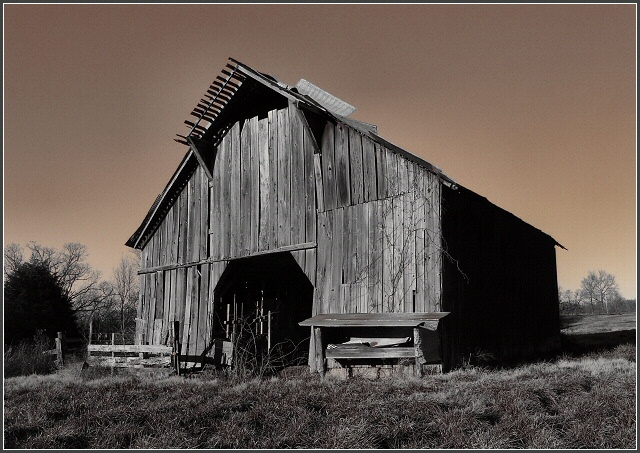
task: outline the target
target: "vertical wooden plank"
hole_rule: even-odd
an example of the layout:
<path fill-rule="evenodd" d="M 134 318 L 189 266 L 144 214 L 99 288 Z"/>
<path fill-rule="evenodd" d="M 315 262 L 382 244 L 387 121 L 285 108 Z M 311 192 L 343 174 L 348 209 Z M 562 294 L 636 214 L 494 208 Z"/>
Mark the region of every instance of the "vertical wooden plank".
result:
<path fill-rule="evenodd" d="M 251 140 L 250 121 L 246 120 L 242 128 L 240 138 L 240 168 L 239 166 L 240 182 L 239 213 L 236 215 L 239 217 L 237 238 L 238 242 L 238 248 L 237 250 L 238 256 L 245 256 L 249 254 L 251 237 L 251 182 L 251 164 L 250 160 L 251 152 Z"/>
<path fill-rule="evenodd" d="M 278 237 L 277 246 L 280 247 L 291 244 L 291 149 L 291 136 L 288 111 L 286 108 L 278 111 L 278 181 Z"/>
<path fill-rule="evenodd" d="M 213 169 L 213 178 L 210 184 L 210 223 L 209 227 L 210 231 L 209 237 L 210 247 L 210 256 L 214 259 L 219 259 L 222 257 L 221 248 L 221 208 L 220 204 L 221 200 L 221 169 L 222 165 L 220 155 L 223 144 L 222 141 L 218 146 L 215 163 Z"/>
<path fill-rule="evenodd" d="M 145 257 L 145 267 L 152 267 L 154 266 L 153 259 L 153 235 L 147 242 L 144 249 Z"/>
<path fill-rule="evenodd" d="M 201 266 L 193 266 L 189 269 L 193 269 L 192 274 L 193 281 L 191 288 L 192 289 L 190 301 L 190 323 L 189 327 L 188 350 L 188 355 L 195 355 L 199 353 L 196 348 L 197 344 L 198 332 L 199 301 L 200 278 L 201 274 L 200 270 Z"/>
<path fill-rule="evenodd" d="M 192 176 L 188 181 L 184 190 L 186 198 L 185 221 L 185 237 L 183 238 L 185 255 L 184 256 L 184 262 L 187 263 L 193 261 L 192 257 L 194 241 L 193 237 L 194 193 L 194 182 Z"/>
<path fill-rule="evenodd" d="M 208 319 L 207 315 L 208 311 L 208 306 L 213 303 L 209 297 L 209 278 L 210 268 L 209 264 L 203 264 L 200 268 L 201 275 L 200 278 L 199 305 L 196 353 L 201 354 L 209 345 L 209 330 L 207 330 L 208 324 Z"/>
<path fill-rule="evenodd" d="M 398 169 L 399 191 L 401 193 L 406 193 L 409 189 L 409 161 L 403 157 L 397 154 L 398 162 Z"/>
<path fill-rule="evenodd" d="M 363 199 L 365 202 L 373 200 L 377 198 L 377 186 L 376 153 L 373 141 L 367 137 L 362 136 L 362 143 L 364 189 L 363 190 Z"/>
<path fill-rule="evenodd" d="M 179 321 L 180 325 L 181 333 L 184 327 L 184 314 L 186 303 L 186 294 L 187 272 L 187 268 L 180 268 L 176 270 L 176 291 L 175 308 L 174 321 Z M 179 340 L 181 344 L 185 344 L 181 342 L 182 336 L 179 336 Z"/>
<path fill-rule="evenodd" d="M 155 296 L 156 300 L 155 309 L 154 324 L 154 328 L 157 321 L 160 320 L 162 325 L 162 320 L 164 313 L 164 275 L 163 271 L 159 271 L 155 273 L 156 275 L 156 292 Z M 154 344 L 159 344 L 156 340 Z"/>
<path fill-rule="evenodd" d="M 384 226 L 382 214 L 382 200 L 375 200 L 372 206 L 369 223 L 370 229 L 370 264 L 372 271 L 369 276 L 371 291 L 370 295 L 372 312 L 378 313 L 382 313 L 383 283 L 383 230 Z"/>
<path fill-rule="evenodd" d="M 342 240 L 340 259 L 339 265 L 342 270 L 343 275 L 342 280 L 343 283 L 352 283 L 355 279 L 355 271 L 354 267 L 355 259 L 355 249 L 352 244 L 352 243 L 355 238 L 353 232 L 354 224 L 352 218 L 352 211 L 350 207 L 346 207 L 341 209 L 341 229 L 339 230 Z"/>
<path fill-rule="evenodd" d="M 140 275 L 139 285 L 139 292 L 136 315 L 136 337 L 135 344 L 143 344 L 143 318 L 145 298 L 145 293 L 146 275 L 142 274 L 144 275 Z M 91 333 L 89 339 L 91 342 Z"/>
<path fill-rule="evenodd" d="M 250 120 L 251 142 L 250 161 L 251 169 L 250 173 L 251 185 L 251 193 L 250 202 L 251 206 L 250 235 L 250 253 L 254 253 L 258 251 L 258 242 L 260 215 L 259 206 L 260 208 L 260 185 L 259 170 L 260 162 L 259 139 L 258 137 L 259 133 L 258 118 L 254 117 Z"/>
<path fill-rule="evenodd" d="M 338 307 L 334 309 L 334 313 L 349 313 L 356 311 L 352 308 L 356 305 L 352 303 L 351 298 L 351 284 L 347 283 L 343 283 L 338 286 L 339 293 L 338 302 Z"/>
<path fill-rule="evenodd" d="M 156 242 L 158 242 L 158 236 L 157 234 L 153 234 L 149 242 L 150 246 L 149 248 L 150 258 L 151 265 L 154 267 L 159 265 L 157 257 L 157 253 L 158 247 L 156 246 Z"/>
<path fill-rule="evenodd" d="M 385 198 L 382 203 L 383 235 L 383 312 L 393 312 L 393 295 L 394 291 L 392 273 L 393 269 L 394 253 L 393 238 L 394 240 L 393 221 L 393 202 L 392 198 Z"/>
<path fill-rule="evenodd" d="M 386 170 L 387 163 L 385 151 L 383 147 L 379 144 L 375 142 L 374 146 L 376 158 L 377 184 L 377 189 L 378 199 L 386 198 L 388 193 L 387 189 Z"/>
<path fill-rule="evenodd" d="M 149 340 L 150 344 L 153 344 L 153 330 L 155 317 L 156 307 L 156 272 L 150 274 L 149 288 L 150 292 L 149 297 L 149 309 L 147 323 L 147 331 L 146 338 Z"/>
<path fill-rule="evenodd" d="M 209 213 L 208 236 L 208 253 L 210 258 L 215 259 L 219 258 L 218 248 L 219 248 L 218 242 L 219 238 L 218 218 L 217 199 L 216 193 L 214 186 L 216 183 L 213 178 L 209 183 Z M 215 172 L 214 177 L 215 179 Z"/>
<path fill-rule="evenodd" d="M 403 305 L 405 296 L 404 292 L 403 267 L 406 260 L 406 252 L 404 248 L 404 223 L 403 202 L 402 197 L 396 195 L 393 199 L 394 249 L 393 273 L 395 290 L 394 299 L 394 312 L 401 312 Z"/>
<path fill-rule="evenodd" d="M 169 312 L 167 320 L 171 323 L 176 319 L 175 315 L 177 306 L 179 302 L 177 296 L 177 269 L 173 269 L 169 271 L 170 291 L 169 295 L 170 299 Z"/>
<path fill-rule="evenodd" d="M 432 176 L 431 174 L 433 183 L 433 203 L 432 203 L 434 214 L 435 246 L 435 266 L 436 270 L 435 275 L 435 293 L 434 297 L 436 301 L 436 307 L 438 311 L 442 311 L 442 256 L 442 194 L 441 190 L 442 186 L 440 180 Z"/>
<path fill-rule="evenodd" d="M 175 249 L 175 253 L 176 263 L 182 264 L 184 261 L 184 256 L 183 247 L 187 244 L 184 244 L 184 238 L 186 234 L 183 231 L 186 224 L 183 220 L 186 210 L 186 206 L 184 200 L 184 196 L 185 188 L 179 195 L 176 200 L 176 205 L 177 209 L 176 214 L 177 218 L 175 219 L 176 225 L 175 229 L 176 233 L 175 242 L 176 240 Z"/>
<path fill-rule="evenodd" d="M 404 258 L 403 262 L 404 296 L 404 312 L 415 312 L 415 306 L 414 295 L 416 291 L 416 251 L 415 247 L 416 229 L 416 218 L 415 211 L 417 208 L 414 190 L 406 193 L 402 196 L 403 200 L 404 235 L 403 248 Z"/>
<path fill-rule="evenodd" d="M 332 237 L 331 252 L 332 258 L 329 262 L 331 275 L 331 286 L 330 303 L 331 311 L 328 313 L 340 313 L 340 295 L 339 291 L 342 281 L 342 267 L 341 263 L 344 258 L 343 241 L 342 242 L 343 232 L 342 227 L 343 223 L 344 209 L 336 209 L 329 212 L 329 218 L 333 217 L 332 221 Z"/>
<path fill-rule="evenodd" d="M 335 166 L 337 201 L 337 207 L 343 207 L 351 204 L 351 191 L 350 168 L 349 143 L 349 127 L 339 122 L 335 130 Z"/>
<path fill-rule="evenodd" d="M 174 212 L 173 219 L 174 227 L 173 225 L 172 251 L 173 263 L 180 263 L 180 242 L 181 220 L 181 195 L 179 194 L 176 198 L 174 205 L 172 209 Z"/>
<path fill-rule="evenodd" d="M 194 289 L 193 284 L 194 267 L 192 266 L 186 269 L 186 283 L 185 306 L 183 314 L 183 319 L 181 320 L 182 336 L 182 354 L 187 355 L 191 352 L 189 345 L 189 335 L 191 326 L 192 310 L 191 308 Z"/>
<path fill-rule="evenodd" d="M 164 250 L 165 252 L 165 247 L 167 230 L 167 226 L 166 217 L 162 220 L 158 229 L 155 234 L 159 238 L 158 257 L 158 264 L 161 266 L 166 264 Z"/>
<path fill-rule="evenodd" d="M 270 200 L 271 192 L 270 184 L 272 183 L 270 172 L 269 143 L 269 118 L 264 118 L 259 120 L 258 125 L 258 145 L 259 171 L 260 212 L 259 221 L 259 229 L 258 248 L 260 251 L 269 249 L 269 229 L 272 225 Z"/>
<path fill-rule="evenodd" d="M 417 171 L 417 189 L 415 193 L 415 210 L 416 233 L 415 240 L 416 262 L 416 287 L 415 306 L 416 312 L 423 312 L 427 310 L 425 305 L 426 287 L 425 256 L 425 224 L 426 202 L 425 193 L 423 189 L 423 178 L 424 174 L 420 171 Z"/>
<path fill-rule="evenodd" d="M 294 111 L 295 107 L 290 102 L 289 109 L 289 129 L 291 134 L 290 141 L 290 156 L 291 175 L 290 182 L 291 186 L 290 205 L 291 214 L 290 229 L 290 244 L 305 243 L 305 227 L 306 209 L 304 209 L 306 191 L 305 188 L 303 130 L 299 115 Z"/>
<path fill-rule="evenodd" d="M 318 218 L 317 241 L 316 267 L 317 271 L 316 276 L 316 284 L 314 290 L 314 296 L 312 314 L 316 314 L 323 313 L 323 305 L 326 274 L 326 260 L 327 246 L 329 243 L 329 239 L 327 231 L 327 214 L 324 212 L 318 212 Z"/>
<path fill-rule="evenodd" d="M 146 307 L 147 303 L 146 294 L 147 274 L 140 275 L 140 281 L 139 296 L 136 320 L 136 344 L 144 344 L 145 336 L 145 327 L 146 323 L 145 319 Z"/>
<path fill-rule="evenodd" d="M 150 267 L 148 261 L 148 243 L 142 248 L 141 253 L 141 269 L 145 269 L 148 267 Z"/>
<path fill-rule="evenodd" d="M 387 162 L 386 174 L 387 180 L 388 196 L 397 196 L 400 192 L 400 186 L 398 178 L 398 155 L 390 150 L 386 150 Z"/>
<path fill-rule="evenodd" d="M 304 181 L 305 199 L 303 208 L 305 217 L 305 231 L 304 242 L 316 242 L 316 200 L 315 196 L 316 192 L 315 181 L 316 181 L 315 172 L 315 157 L 320 155 L 314 153 L 313 136 L 312 138 L 307 128 L 301 126 L 302 136 L 302 142 L 304 158 Z"/>
<path fill-rule="evenodd" d="M 158 267 L 159 266 L 162 265 L 161 258 L 162 260 L 162 237 L 163 229 L 161 225 L 154 234 L 154 261 Z"/>
<path fill-rule="evenodd" d="M 358 204 L 364 202 L 364 182 L 363 155 L 362 136 L 356 131 L 348 127 L 349 143 L 349 155 L 351 202 L 353 204 Z"/>
<path fill-rule="evenodd" d="M 206 335 L 205 336 L 205 348 L 209 348 L 211 345 L 211 341 L 213 337 L 213 320 L 217 301 L 215 299 L 215 288 L 219 279 L 217 272 L 219 261 L 214 263 L 210 263 L 209 268 L 209 277 L 207 285 L 207 300 L 205 314 L 206 319 L 205 328 Z"/>
<path fill-rule="evenodd" d="M 145 297 L 146 302 L 144 307 L 143 318 L 143 326 L 144 330 L 143 335 L 145 344 L 151 344 L 152 339 L 149 335 L 149 323 L 154 321 L 152 320 L 154 313 L 152 310 L 152 295 L 155 296 L 155 273 L 146 274 Z"/>
<path fill-rule="evenodd" d="M 175 201 L 172 209 L 174 213 L 173 216 L 173 224 L 172 251 L 172 263 L 179 263 L 179 259 L 178 257 L 179 253 L 178 249 L 179 249 L 180 222 L 180 200 L 178 195 Z"/>
<path fill-rule="evenodd" d="M 268 112 L 269 130 L 269 168 L 271 185 L 270 196 L 270 221 L 271 219 L 269 244 L 267 249 L 273 249 L 277 247 L 278 239 L 278 150 L 278 117 L 277 110 Z"/>
<path fill-rule="evenodd" d="M 373 282 L 370 278 L 373 272 L 372 271 L 373 264 L 370 260 L 370 242 L 372 238 L 371 231 L 373 228 L 370 222 L 372 207 L 373 202 L 368 202 L 361 205 L 362 207 L 362 215 L 361 220 L 362 228 L 359 235 L 362 237 L 362 253 L 361 258 L 364 269 L 363 272 L 363 281 L 361 287 L 361 296 L 363 304 L 362 310 L 367 313 L 372 312 L 372 300 L 370 296 L 370 286 Z"/>
<path fill-rule="evenodd" d="M 173 301 L 171 297 L 171 284 L 170 271 L 163 271 L 163 280 L 164 286 L 163 293 L 164 299 L 163 316 L 162 335 L 162 339 L 163 343 L 166 340 L 168 331 L 171 327 L 170 319 L 171 307 Z"/>
<path fill-rule="evenodd" d="M 427 194 L 425 206 L 423 210 L 425 218 L 425 242 L 424 246 L 425 252 L 425 309 L 428 311 L 435 311 L 435 291 L 434 284 L 435 280 L 434 275 L 435 270 L 434 266 L 434 255 L 435 251 L 434 246 L 435 234 L 433 222 L 433 207 L 432 202 L 433 198 L 433 194 L 429 178 L 427 177 L 422 182 L 423 188 L 423 192 Z"/>
<path fill-rule="evenodd" d="M 208 239 L 210 206 L 209 189 L 209 179 L 205 172 L 200 168 L 200 244 L 199 261 L 209 257 L 209 244 Z"/>
<path fill-rule="evenodd" d="M 196 178 L 192 175 L 187 184 L 188 190 L 188 211 L 187 234 L 186 243 L 187 241 L 187 253 L 186 262 L 192 262 L 197 260 L 194 255 L 198 254 L 199 248 L 199 235 L 197 234 L 196 211 L 196 204 L 199 208 L 199 202 L 197 202 Z M 199 219 L 199 215 L 197 215 L 198 221 Z"/>
<path fill-rule="evenodd" d="M 361 287 L 366 275 L 366 259 L 364 256 L 364 238 L 367 233 L 366 233 L 363 216 L 363 204 L 359 204 L 352 207 L 354 213 L 355 225 L 352 232 L 355 246 L 355 277 L 354 281 L 355 285 L 352 285 L 352 291 L 354 298 L 354 304 L 356 308 L 356 312 L 366 312 L 362 295 Z"/>
<path fill-rule="evenodd" d="M 171 235 L 170 237 L 171 231 L 171 222 L 170 217 L 171 213 L 171 209 L 169 209 L 163 220 L 164 230 L 163 246 L 162 251 L 162 261 L 165 265 L 168 264 L 172 264 L 170 260 L 170 254 L 171 246 L 170 248 L 171 240 Z"/>
<path fill-rule="evenodd" d="M 331 259 L 331 247 L 333 228 L 329 211 L 325 211 L 318 213 L 318 220 L 317 271 L 316 294 L 317 313 L 329 313 L 329 306 L 328 301 L 331 288 L 331 274 L 329 276 Z"/>
<path fill-rule="evenodd" d="M 174 211 L 175 202 L 169 209 L 166 216 L 164 221 L 167 226 L 167 233 L 165 245 L 166 264 L 174 264 L 175 260 L 173 254 L 174 225 Z"/>
<path fill-rule="evenodd" d="M 334 209 L 337 205 L 336 185 L 335 176 L 335 140 L 336 128 L 334 124 L 330 122 L 327 122 L 323 133 L 322 144 L 322 184 L 324 192 L 324 209 Z"/>
<path fill-rule="evenodd" d="M 230 256 L 234 258 L 240 256 L 240 243 L 241 213 L 242 209 L 240 196 L 241 190 L 240 186 L 241 182 L 240 171 L 241 173 L 241 147 L 242 149 L 240 130 L 240 124 L 238 121 L 232 128 L 230 132 L 232 136 L 230 159 L 231 157 L 230 190 L 230 216 L 231 220 L 230 241 Z"/>
<path fill-rule="evenodd" d="M 324 195 L 322 166 L 321 157 L 321 153 L 313 154 L 314 173 L 315 179 L 315 185 L 317 208 L 318 211 L 325 211 Z"/>
<path fill-rule="evenodd" d="M 230 257 L 230 199 L 231 197 L 230 192 L 231 188 L 230 183 L 231 161 L 230 157 L 232 136 L 231 130 L 225 136 L 221 143 L 220 149 L 220 153 L 218 157 L 220 170 L 220 192 L 218 200 L 218 208 L 220 211 L 220 257 Z M 181 322 L 181 330 L 183 326 Z"/>

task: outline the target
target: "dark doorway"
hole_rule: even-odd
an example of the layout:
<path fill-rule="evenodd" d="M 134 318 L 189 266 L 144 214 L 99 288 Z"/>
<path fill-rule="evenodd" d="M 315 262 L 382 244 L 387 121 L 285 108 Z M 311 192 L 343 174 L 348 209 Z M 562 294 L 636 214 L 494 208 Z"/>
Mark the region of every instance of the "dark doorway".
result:
<path fill-rule="evenodd" d="M 240 340 L 251 346 L 256 354 L 263 355 L 270 353 L 274 360 L 279 360 L 285 365 L 303 363 L 308 355 L 309 339 L 309 328 L 298 326 L 299 322 L 312 316 L 313 286 L 290 253 L 286 252 L 234 260 L 228 265 L 215 290 L 215 310 L 213 330 L 214 337 L 238 345 Z"/>

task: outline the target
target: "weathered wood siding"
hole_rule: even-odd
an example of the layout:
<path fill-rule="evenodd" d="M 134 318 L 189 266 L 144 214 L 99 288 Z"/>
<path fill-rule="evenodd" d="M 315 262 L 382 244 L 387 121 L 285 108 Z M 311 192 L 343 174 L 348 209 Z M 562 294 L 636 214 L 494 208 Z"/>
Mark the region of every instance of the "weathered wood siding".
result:
<path fill-rule="evenodd" d="M 452 312 L 452 334 L 448 346 L 453 366 L 458 365 L 480 351 L 492 355 L 495 360 L 506 360 L 552 350 L 559 342 L 559 311 L 556 270 L 555 243 L 550 237 L 463 187 L 454 190 L 444 187 L 443 192 L 443 228 L 448 254 L 456 260 L 445 260 L 443 284 L 443 310 Z"/>
<path fill-rule="evenodd" d="M 316 242 L 316 209 L 314 171 L 314 151 L 310 135 L 302 124 L 299 112 L 292 106 L 285 109 L 272 111 L 264 118 L 255 117 L 233 125 L 220 144 L 210 188 L 210 214 L 209 255 L 213 260 L 241 258 L 259 253 L 275 252 L 282 248 Z M 308 249 L 292 253 L 313 284 L 315 278 L 315 249 Z"/>
<path fill-rule="evenodd" d="M 317 278 L 314 299 L 314 313 L 385 312 L 419 312 L 440 310 L 441 245 L 440 238 L 440 181 L 433 173 L 402 157 L 343 124 L 328 123 L 322 136 L 319 172 L 316 172 L 317 188 L 321 188 L 323 204 L 319 205 L 318 219 Z"/>
<path fill-rule="evenodd" d="M 198 355 L 207 347 L 210 340 L 215 288 L 229 260 L 256 254 L 274 252 L 283 248 L 316 242 L 316 191 L 314 173 L 314 150 L 309 133 L 303 126 L 299 112 L 293 107 L 269 112 L 264 118 L 255 117 L 233 124 L 219 145 L 211 181 L 199 165 L 195 170 L 154 233 L 142 250 L 141 263 L 141 289 L 138 314 L 138 342 L 153 344 L 167 344 L 171 341 L 173 320 L 180 321 L 179 339 L 184 355 Z M 316 275 L 315 247 L 291 252 L 313 285 Z"/>

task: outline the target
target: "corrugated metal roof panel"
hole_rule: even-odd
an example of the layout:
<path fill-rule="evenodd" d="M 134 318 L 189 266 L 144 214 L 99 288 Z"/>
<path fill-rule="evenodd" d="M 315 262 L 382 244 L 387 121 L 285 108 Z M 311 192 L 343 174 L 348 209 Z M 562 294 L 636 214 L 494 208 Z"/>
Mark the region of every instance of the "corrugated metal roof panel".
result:
<path fill-rule="evenodd" d="M 296 85 L 298 92 L 311 98 L 328 110 L 333 113 L 342 116 L 347 116 L 356 111 L 355 107 L 342 100 L 302 78 Z"/>

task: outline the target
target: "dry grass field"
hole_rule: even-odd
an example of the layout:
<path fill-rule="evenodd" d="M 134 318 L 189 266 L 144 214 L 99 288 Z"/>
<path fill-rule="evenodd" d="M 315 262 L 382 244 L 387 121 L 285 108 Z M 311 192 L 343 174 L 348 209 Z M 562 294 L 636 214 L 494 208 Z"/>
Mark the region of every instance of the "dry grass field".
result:
<path fill-rule="evenodd" d="M 628 343 L 636 344 L 636 313 L 624 313 L 626 314 L 602 315 L 569 315 L 561 317 L 561 331 L 564 350 L 576 353 L 594 350 L 601 348 L 609 348 Z"/>
<path fill-rule="evenodd" d="M 262 380 L 232 380 L 205 374 L 193 377 L 155 377 L 113 376 L 95 369 L 81 370 L 79 364 L 49 375 L 34 375 L 4 379 L 4 448 L 411 448 L 636 448 L 636 350 L 634 345 L 623 345 L 606 351 L 595 352 L 501 370 L 490 370 L 474 367 L 422 378 L 338 381 L 311 375 L 305 367 L 284 370 L 286 374 Z"/>

